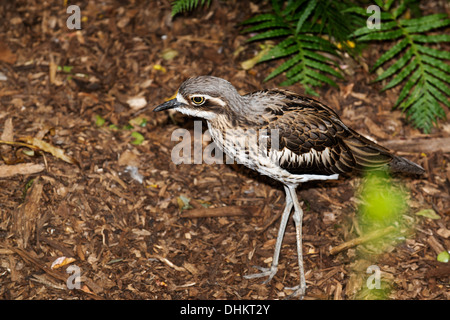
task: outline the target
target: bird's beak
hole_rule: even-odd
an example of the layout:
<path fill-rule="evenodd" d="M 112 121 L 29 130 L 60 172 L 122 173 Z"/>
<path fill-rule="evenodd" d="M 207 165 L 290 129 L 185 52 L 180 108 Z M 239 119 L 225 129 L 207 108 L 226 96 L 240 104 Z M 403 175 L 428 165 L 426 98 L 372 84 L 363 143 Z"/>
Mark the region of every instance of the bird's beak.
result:
<path fill-rule="evenodd" d="M 176 108 L 182 105 L 176 98 L 169 100 L 158 106 L 152 111 L 156 112 Z"/>

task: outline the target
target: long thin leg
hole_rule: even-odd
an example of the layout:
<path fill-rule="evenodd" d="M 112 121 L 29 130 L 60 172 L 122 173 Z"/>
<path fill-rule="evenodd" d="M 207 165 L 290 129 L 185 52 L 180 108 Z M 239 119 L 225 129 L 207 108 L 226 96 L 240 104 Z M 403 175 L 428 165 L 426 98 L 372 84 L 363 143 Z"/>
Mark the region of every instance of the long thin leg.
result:
<path fill-rule="evenodd" d="M 294 210 L 293 219 L 295 224 L 296 230 L 296 239 L 297 245 L 298 261 L 300 277 L 300 285 L 289 289 L 295 290 L 291 296 L 298 296 L 302 298 L 304 296 L 306 289 L 306 283 L 305 279 L 303 263 L 302 244 L 302 225 L 303 211 L 298 201 L 296 193 L 296 187 L 289 187 L 289 191 L 293 202 Z"/>
<path fill-rule="evenodd" d="M 255 266 L 253 266 L 263 272 L 259 273 L 253 274 L 243 276 L 245 277 L 243 278 L 250 279 L 269 276 L 267 277 L 269 278 L 262 283 L 267 283 L 273 278 L 277 271 L 280 252 L 285 230 L 292 208 L 294 204 L 292 200 L 291 194 L 287 186 L 285 186 L 286 200 L 286 205 L 282 215 L 280 226 L 278 232 L 272 263 L 271 268 L 266 268 Z"/>

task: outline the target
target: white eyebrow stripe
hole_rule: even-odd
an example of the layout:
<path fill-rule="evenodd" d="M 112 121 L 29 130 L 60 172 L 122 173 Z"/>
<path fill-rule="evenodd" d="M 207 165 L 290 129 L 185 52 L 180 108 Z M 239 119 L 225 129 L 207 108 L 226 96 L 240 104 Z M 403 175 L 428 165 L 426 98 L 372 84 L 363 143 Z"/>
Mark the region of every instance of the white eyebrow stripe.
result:
<path fill-rule="evenodd" d="M 220 98 L 212 97 L 208 95 L 204 94 L 192 94 L 194 95 L 190 95 L 189 98 L 198 97 L 202 97 L 206 100 L 209 100 L 215 102 L 217 104 L 222 106 L 223 107 L 227 104 L 222 100 Z M 181 102 L 180 100 L 177 101 Z"/>
<path fill-rule="evenodd" d="M 178 92 L 176 97 L 177 101 L 184 104 L 189 105 L 188 101 L 185 99 L 184 99 L 182 95 Z"/>

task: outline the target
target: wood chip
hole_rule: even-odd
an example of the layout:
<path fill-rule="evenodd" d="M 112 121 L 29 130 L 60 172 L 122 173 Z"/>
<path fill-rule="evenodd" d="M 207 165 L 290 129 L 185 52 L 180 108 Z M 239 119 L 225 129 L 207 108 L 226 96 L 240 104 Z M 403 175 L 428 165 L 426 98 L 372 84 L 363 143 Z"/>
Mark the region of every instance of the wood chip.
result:
<path fill-rule="evenodd" d="M 25 163 L 20 163 L 22 164 L 10 165 L 1 165 L 0 168 L 0 178 L 4 178 L 11 177 L 17 175 L 29 175 L 37 173 L 42 171 L 46 168 L 43 164 Z"/>

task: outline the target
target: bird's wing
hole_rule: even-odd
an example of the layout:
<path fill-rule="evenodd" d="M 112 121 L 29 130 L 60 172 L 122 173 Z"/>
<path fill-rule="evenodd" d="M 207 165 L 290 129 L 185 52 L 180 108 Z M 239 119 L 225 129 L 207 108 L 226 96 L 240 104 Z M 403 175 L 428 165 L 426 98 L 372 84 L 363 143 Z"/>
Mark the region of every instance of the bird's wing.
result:
<path fill-rule="evenodd" d="M 394 157 L 388 150 L 365 138 L 346 126 L 332 109 L 313 99 L 307 98 L 288 91 L 276 90 L 265 93 L 274 95 L 275 104 L 265 107 L 265 117 L 269 118 L 266 124 L 268 130 L 272 135 L 271 141 L 278 141 L 278 149 L 274 144 L 270 144 L 271 151 L 275 152 L 279 159 L 280 167 L 294 174 L 322 174 L 327 175 L 337 173 L 343 173 L 366 168 L 371 169 L 379 168 L 389 163 Z M 273 140 L 273 134 L 278 134 L 278 139 Z"/>

